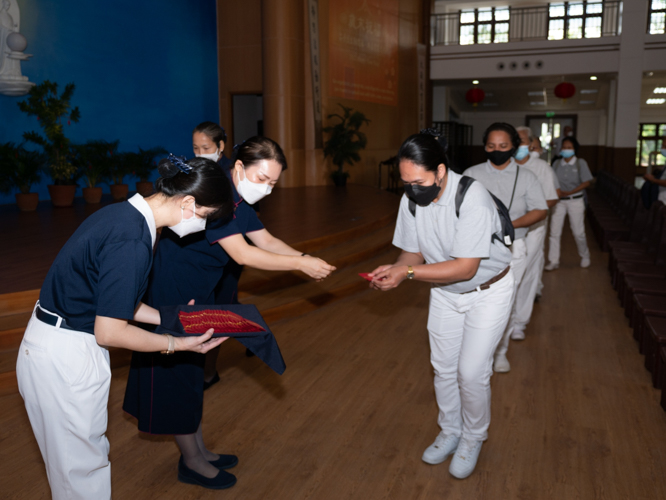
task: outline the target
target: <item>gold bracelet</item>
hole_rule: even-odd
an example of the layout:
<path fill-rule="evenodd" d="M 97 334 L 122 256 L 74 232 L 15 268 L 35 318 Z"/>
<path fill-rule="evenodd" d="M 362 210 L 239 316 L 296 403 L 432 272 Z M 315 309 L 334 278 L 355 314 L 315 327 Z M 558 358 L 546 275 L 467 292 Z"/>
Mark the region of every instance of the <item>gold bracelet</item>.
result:
<path fill-rule="evenodd" d="M 174 354 L 175 350 L 175 341 L 173 336 L 169 334 L 165 334 L 165 335 L 168 339 L 168 346 L 167 350 L 165 350 L 161 351 L 161 354 L 170 355 Z"/>

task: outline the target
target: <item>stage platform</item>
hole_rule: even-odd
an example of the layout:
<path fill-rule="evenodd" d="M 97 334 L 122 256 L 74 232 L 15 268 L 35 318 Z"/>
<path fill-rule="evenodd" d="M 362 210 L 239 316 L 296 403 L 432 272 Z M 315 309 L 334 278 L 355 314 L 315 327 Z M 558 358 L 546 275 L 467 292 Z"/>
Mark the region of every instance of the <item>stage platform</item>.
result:
<path fill-rule="evenodd" d="M 373 187 L 352 184 L 344 188 L 324 186 L 296 188 L 276 188 L 270 196 L 260 202 L 261 220 L 272 234 L 303 251 L 310 252 L 368 230 L 388 216 L 394 217 L 400 197 Z M 60 249 L 84 219 L 102 207 L 112 202 L 108 195 L 100 205 L 86 205 L 82 198 L 77 198 L 73 207 L 65 208 L 54 208 L 49 201 L 42 201 L 36 212 L 20 212 L 15 205 L 0 205 L 0 217 L 4 244 L 0 248 L 0 260 L 2 267 L 0 278 L 0 294 L 39 289 L 48 270 Z"/>

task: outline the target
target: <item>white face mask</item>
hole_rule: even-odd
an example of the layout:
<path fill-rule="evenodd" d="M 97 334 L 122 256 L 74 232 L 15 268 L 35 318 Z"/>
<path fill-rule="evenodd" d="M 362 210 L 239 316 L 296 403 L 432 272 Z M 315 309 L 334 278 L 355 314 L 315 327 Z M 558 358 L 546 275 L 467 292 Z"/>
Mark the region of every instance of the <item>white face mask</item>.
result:
<path fill-rule="evenodd" d="M 197 154 L 196 157 L 206 158 L 215 162 L 217 162 L 220 156 L 220 154 L 219 150 L 214 153 L 206 154 Z"/>
<path fill-rule="evenodd" d="M 184 207 L 181 207 L 181 221 L 177 224 L 173 226 L 168 227 L 181 238 L 190 234 L 205 230 L 206 226 L 206 219 L 196 218 L 195 205 L 193 201 L 193 216 L 188 219 L 184 219 Z"/>
<path fill-rule="evenodd" d="M 530 156 L 535 159 L 538 158 L 540 158 L 540 154 L 536 151 L 532 151 L 531 153 L 530 151 Z"/>
<path fill-rule="evenodd" d="M 240 174 L 238 174 L 239 178 L 238 186 L 236 187 L 239 194 L 247 203 L 251 205 L 257 202 L 272 192 L 272 188 L 270 185 L 257 183 L 250 181 L 246 176 L 241 181 Z"/>

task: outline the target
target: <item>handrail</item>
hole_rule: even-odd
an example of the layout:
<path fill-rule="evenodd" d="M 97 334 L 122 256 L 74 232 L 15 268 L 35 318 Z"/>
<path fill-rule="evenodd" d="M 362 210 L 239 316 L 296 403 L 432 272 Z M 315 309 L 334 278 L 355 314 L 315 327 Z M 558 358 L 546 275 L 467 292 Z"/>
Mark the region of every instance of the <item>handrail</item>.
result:
<path fill-rule="evenodd" d="M 563 38 L 557 38 L 549 37 L 549 20 L 565 19 L 550 16 L 551 8 L 562 5 L 566 2 L 554 2 L 548 5 L 528 7 L 509 7 L 509 29 L 508 36 L 487 43 L 564 39 L 595 38 L 601 37 L 616 36 L 620 34 L 621 26 L 622 0 L 606 0 L 600 3 L 603 7 L 601 15 L 601 26 L 598 32 L 594 31 L 593 36 L 586 36 L 585 30 L 581 30 L 581 37 L 569 37 L 567 32 L 563 30 Z M 461 15 L 465 10 L 431 15 L 431 45 L 457 45 L 470 44 L 469 41 L 461 43 Z M 492 21 L 478 21 L 478 24 L 492 25 Z M 593 3 L 586 3 L 587 7 Z M 567 2 L 573 4 L 579 2 Z M 495 21 L 497 25 L 501 21 Z M 475 44 L 481 42 L 471 42 Z"/>

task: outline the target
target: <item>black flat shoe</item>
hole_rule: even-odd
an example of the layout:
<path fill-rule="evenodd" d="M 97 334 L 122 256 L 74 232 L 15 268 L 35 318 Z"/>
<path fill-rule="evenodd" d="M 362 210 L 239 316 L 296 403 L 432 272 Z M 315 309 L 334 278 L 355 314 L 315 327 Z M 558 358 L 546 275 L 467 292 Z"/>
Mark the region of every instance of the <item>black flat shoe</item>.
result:
<path fill-rule="evenodd" d="M 214 461 L 209 461 L 210 464 L 217 468 L 222 470 L 232 468 L 238 464 L 238 460 L 237 456 L 233 455 L 220 455 L 218 459 Z"/>
<path fill-rule="evenodd" d="M 220 378 L 218 373 L 216 372 L 213 378 L 209 381 L 208 382 L 204 381 L 203 388 L 204 391 L 208 389 L 213 385 L 220 381 Z"/>
<path fill-rule="evenodd" d="M 229 488 L 235 484 L 237 480 L 235 476 L 222 470 L 215 477 L 211 478 L 206 477 L 190 469 L 184 464 L 182 455 L 178 464 L 178 480 L 184 483 L 198 485 L 210 489 L 224 489 Z"/>

